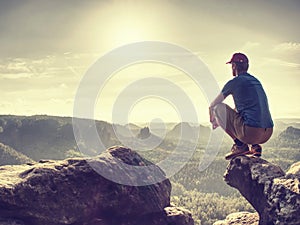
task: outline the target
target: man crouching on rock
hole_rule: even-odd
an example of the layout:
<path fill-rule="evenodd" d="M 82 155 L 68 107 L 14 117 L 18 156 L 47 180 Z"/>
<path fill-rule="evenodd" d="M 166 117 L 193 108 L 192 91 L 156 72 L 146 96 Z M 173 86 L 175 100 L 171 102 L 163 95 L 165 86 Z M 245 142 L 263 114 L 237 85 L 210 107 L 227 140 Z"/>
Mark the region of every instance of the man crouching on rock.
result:
<path fill-rule="evenodd" d="M 267 97 L 263 88 L 259 80 L 253 76 L 247 73 L 249 65 L 247 56 L 241 53 L 235 53 L 227 64 L 231 64 L 234 78 L 227 82 L 220 93 L 211 104 L 209 108 L 210 120 L 214 129 L 221 126 L 225 131 L 234 141 L 231 151 L 224 158 L 228 160 L 239 155 L 251 155 L 256 157 L 260 157 L 262 152 L 262 148 L 260 144 L 262 144 L 269 140 L 273 132 L 273 123 L 269 109 Z M 221 102 L 230 94 L 232 94 L 236 110 Z"/>

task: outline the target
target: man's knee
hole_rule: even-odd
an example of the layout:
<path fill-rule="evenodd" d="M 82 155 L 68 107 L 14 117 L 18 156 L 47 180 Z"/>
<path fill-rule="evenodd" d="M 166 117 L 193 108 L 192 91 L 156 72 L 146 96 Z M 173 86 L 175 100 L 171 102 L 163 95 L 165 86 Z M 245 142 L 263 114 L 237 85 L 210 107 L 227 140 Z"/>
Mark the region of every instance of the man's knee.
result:
<path fill-rule="evenodd" d="M 220 118 L 222 115 L 227 115 L 225 114 L 226 112 L 226 104 L 222 103 L 218 103 L 220 104 L 215 105 L 213 109 L 213 111 L 216 117 Z"/>

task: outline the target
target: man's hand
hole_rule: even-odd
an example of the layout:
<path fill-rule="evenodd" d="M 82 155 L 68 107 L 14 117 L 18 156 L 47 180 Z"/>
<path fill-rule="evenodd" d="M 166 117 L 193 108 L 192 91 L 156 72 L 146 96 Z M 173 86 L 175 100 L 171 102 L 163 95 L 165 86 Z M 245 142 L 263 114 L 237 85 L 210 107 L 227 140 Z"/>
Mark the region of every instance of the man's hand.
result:
<path fill-rule="evenodd" d="M 215 117 L 214 113 L 213 109 L 214 111 L 213 106 L 212 108 L 210 105 L 209 110 L 210 121 L 212 125 L 212 129 L 215 129 L 219 126 Z"/>

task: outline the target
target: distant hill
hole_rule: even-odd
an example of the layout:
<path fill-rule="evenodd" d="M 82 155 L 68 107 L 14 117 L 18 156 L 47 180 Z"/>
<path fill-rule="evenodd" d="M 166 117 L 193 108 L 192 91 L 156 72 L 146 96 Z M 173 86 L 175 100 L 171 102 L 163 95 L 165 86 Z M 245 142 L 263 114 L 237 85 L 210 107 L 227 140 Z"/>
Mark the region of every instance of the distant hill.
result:
<path fill-rule="evenodd" d="M 142 144 L 138 139 L 143 128 L 134 124 L 121 125 L 117 124 L 113 124 L 103 121 L 95 121 L 96 130 L 101 141 L 104 145 L 104 149 L 100 149 L 99 143 L 95 140 L 91 139 L 91 132 L 94 132 L 94 127 L 90 125 L 89 120 L 85 119 L 80 119 L 83 125 L 82 140 L 79 140 L 79 144 L 76 142 L 73 131 L 72 117 L 62 117 L 42 115 L 26 116 L 2 115 L 0 118 L 0 141 L 6 145 L 10 146 L 17 151 L 37 161 L 41 159 L 63 159 L 67 157 L 79 156 L 83 155 L 80 150 L 84 149 L 84 154 L 91 155 L 95 155 L 109 147 L 122 144 L 137 149 L 141 148 L 146 149 L 151 149 L 161 142 L 161 138 L 151 132 L 149 137 L 143 140 Z M 178 137 L 172 136 L 171 141 Z M 184 132 L 190 132 L 186 128 Z"/>
<path fill-rule="evenodd" d="M 16 151 L 16 150 L 2 143 L 0 143 L 0 166 L 5 165 L 12 165 L 28 163 L 34 163 L 34 160 L 33 160 L 21 153 Z"/>
<path fill-rule="evenodd" d="M 300 126 L 300 118 L 282 118 L 278 119 L 275 119 L 275 122 L 278 121 L 288 124 L 299 124 Z"/>
<path fill-rule="evenodd" d="M 189 141 L 193 141 L 198 140 L 198 137 L 201 140 L 207 140 L 209 136 L 211 131 L 210 128 L 201 125 L 197 126 L 193 126 L 186 122 L 182 122 L 174 126 L 173 129 L 168 132 L 166 136 L 167 139 L 177 139 L 181 138 L 181 139 Z"/>
<path fill-rule="evenodd" d="M 0 141 L 6 145 L 10 146 L 17 151 L 37 161 L 41 159 L 63 159 L 67 157 L 82 156 L 79 150 L 83 149 L 85 154 L 90 155 L 98 154 L 105 149 L 114 145 L 124 144 L 135 149 L 141 147 L 147 149 L 160 143 L 164 138 L 163 146 L 174 146 L 167 143 L 176 143 L 180 137 L 186 142 L 207 141 L 210 134 L 210 128 L 199 125 L 191 125 L 185 122 L 173 125 L 171 130 L 168 123 L 165 131 L 161 130 L 166 124 L 160 124 L 150 127 L 150 133 L 149 138 L 145 138 L 143 143 L 136 139 L 140 135 L 143 128 L 134 124 L 121 125 L 117 124 L 113 124 L 103 121 L 95 121 L 96 130 L 101 141 L 104 145 L 104 149 L 100 149 L 99 143 L 95 140 L 91 139 L 91 132 L 94 132 L 94 127 L 89 124 L 83 128 L 82 137 L 83 141 L 79 140 L 80 144 L 80 149 L 78 148 L 78 144 L 75 140 L 73 130 L 72 117 L 67 117 L 49 116 L 45 115 L 27 116 L 2 115 L 0 118 Z M 84 119 L 80 119 L 84 124 L 90 120 Z M 199 139 L 197 134 L 199 131 Z"/>
<path fill-rule="evenodd" d="M 281 147 L 299 148 L 300 148 L 300 129 L 296 128 L 292 126 L 291 126 L 287 128 L 282 132 L 280 133 L 278 137 L 277 142 L 276 144 Z"/>
<path fill-rule="evenodd" d="M 295 128 L 299 128 L 300 130 L 300 119 L 290 119 L 287 118 L 283 119 L 275 119 L 274 122 L 274 130 L 273 137 L 277 138 L 278 135 L 286 129 L 291 126 Z"/>
<path fill-rule="evenodd" d="M 32 116 L 28 117 L 24 116 L 0 116 L 0 142 L 10 146 L 19 152 L 37 161 L 41 159 L 63 159 L 67 157 L 78 156 L 80 155 L 74 136 L 72 122 L 72 118 L 68 117 L 44 116 Z M 112 125 L 103 121 L 96 121 L 96 127 L 98 134 L 106 148 L 119 143 L 116 138 Z M 97 153 L 99 146 L 91 141 L 88 143 L 82 143 L 86 149 L 88 149 Z M 83 135 L 89 136 L 91 131 L 93 133 L 92 127 L 86 127 Z"/>
<path fill-rule="evenodd" d="M 128 137 L 137 136 L 140 131 L 141 127 L 138 126 L 134 124 L 129 123 L 131 124 L 127 124 L 123 126 L 124 125 L 114 124 L 112 125 L 115 133 L 116 133 L 123 136 L 124 137 Z"/>

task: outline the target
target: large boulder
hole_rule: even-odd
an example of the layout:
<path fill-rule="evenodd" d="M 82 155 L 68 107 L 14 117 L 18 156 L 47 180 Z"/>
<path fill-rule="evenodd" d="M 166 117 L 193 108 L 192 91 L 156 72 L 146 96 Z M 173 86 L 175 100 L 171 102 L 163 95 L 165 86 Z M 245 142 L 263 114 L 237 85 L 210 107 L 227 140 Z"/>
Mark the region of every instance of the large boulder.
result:
<path fill-rule="evenodd" d="M 178 207 L 170 206 L 170 200 L 171 184 L 161 169 L 139 156 L 136 152 L 124 147 L 112 147 L 99 156 L 91 158 L 75 158 L 58 161 L 43 161 L 34 164 L 7 166 L 0 167 L 0 224 L 49 225 L 94 225 L 136 225 L 140 224 L 149 225 L 193 225 L 193 219 L 188 211 Z M 119 184 L 99 174 L 104 171 L 120 176 Z M 120 166 L 120 162 L 136 167 L 142 166 L 150 169 L 130 171 L 127 167 Z M 135 182 L 140 178 L 150 185 L 139 185 Z M 131 185 L 121 184 L 125 181 Z"/>
<path fill-rule="evenodd" d="M 215 222 L 213 225 L 251 225 L 258 225 L 259 221 L 259 217 L 257 213 L 241 212 L 236 212 L 238 213 L 233 213 L 228 215 L 225 220 Z"/>
<path fill-rule="evenodd" d="M 231 160 L 224 176 L 227 184 L 239 190 L 240 193 L 246 198 L 259 214 L 259 225 L 300 225 L 300 193 L 299 170 L 300 164 L 298 163 L 292 166 L 290 170 L 286 174 L 280 167 L 260 158 L 252 158 L 244 156 L 240 156 Z"/>

